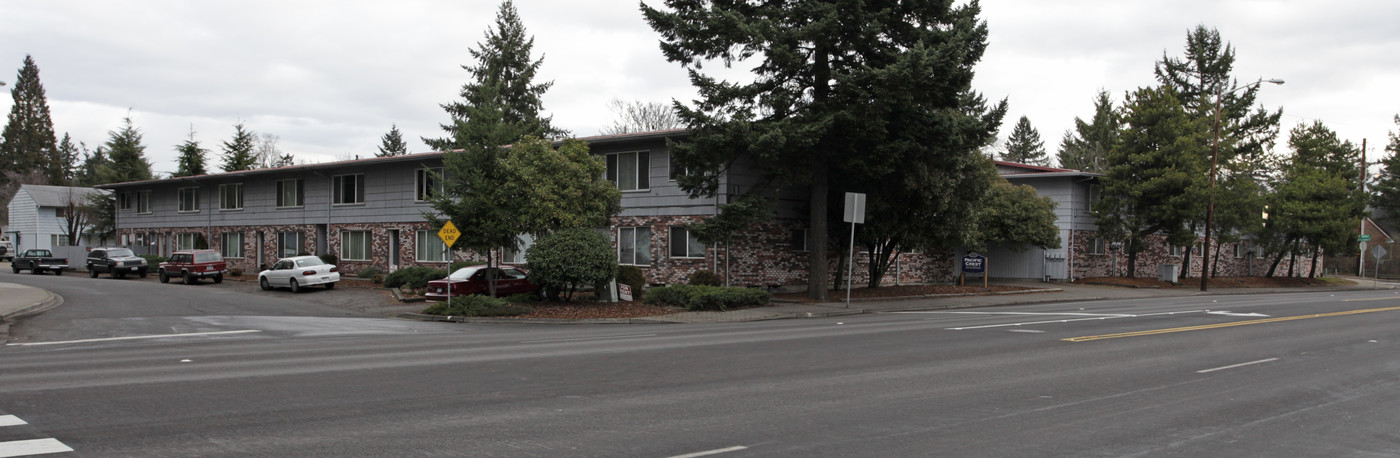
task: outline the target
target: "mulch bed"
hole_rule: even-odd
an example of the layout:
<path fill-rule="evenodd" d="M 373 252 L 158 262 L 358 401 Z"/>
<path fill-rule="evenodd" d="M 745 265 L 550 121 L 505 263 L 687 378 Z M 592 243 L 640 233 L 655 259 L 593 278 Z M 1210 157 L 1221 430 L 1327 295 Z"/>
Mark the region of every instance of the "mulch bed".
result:
<path fill-rule="evenodd" d="M 628 318 L 636 318 L 663 315 L 684 311 L 680 308 L 651 305 L 636 301 L 611 303 L 574 301 L 576 302 L 559 302 L 551 303 L 545 302 L 526 304 L 535 311 L 529 314 L 517 316 L 512 318 L 545 319 L 575 319 Z"/>
<path fill-rule="evenodd" d="M 925 296 L 930 295 L 966 294 L 985 294 L 993 292 L 1022 291 L 1030 289 L 1025 287 L 994 285 L 984 288 L 979 286 L 923 285 L 901 285 L 899 286 L 883 286 L 876 288 L 855 287 L 850 291 L 852 299 L 869 299 Z M 794 302 L 815 302 L 804 293 L 785 293 L 772 295 L 774 300 Z M 829 301 L 845 300 L 846 290 L 829 290 L 828 295 Z"/>
<path fill-rule="evenodd" d="M 1212 287 L 1233 288 L 1305 287 L 1310 286 L 1335 286 L 1341 284 L 1337 279 L 1286 277 L 1214 277 L 1209 280 L 1208 285 Z M 1144 288 L 1176 288 L 1199 287 L 1200 281 L 1199 277 L 1181 279 L 1180 283 L 1175 285 L 1152 278 L 1140 277 L 1136 278 L 1118 277 L 1092 277 L 1077 280 L 1073 283 L 1080 284 L 1122 286 Z"/>

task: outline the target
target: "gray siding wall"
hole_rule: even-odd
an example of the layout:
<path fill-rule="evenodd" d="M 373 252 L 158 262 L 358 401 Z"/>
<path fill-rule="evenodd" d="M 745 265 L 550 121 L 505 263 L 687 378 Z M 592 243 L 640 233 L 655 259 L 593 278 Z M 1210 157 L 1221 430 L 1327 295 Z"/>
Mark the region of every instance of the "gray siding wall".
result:
<path fill-rule="evenodd" d="M 649 160 L 649 189 L 622 192 L 621 204 L 622 210 L 619 216 L 628 217 L 657 216 L 710 215 L 715 213 L 717 203 L 724 203 L 724 197 L 691 199 L 670 177 L 670 155 L 664 139 L 658 139 L 649 141 L 623 144 L 611 144 L 591 146 L 590 150 L 593 155 L 605 156 L 609 154 L 634 152 L 646 154 Z"/>
<path fill-rule="evenodd" d="M 28 193 L 21 190 L 12 199 L 8 206 L 10 222 L 9 230 L 11 239 L 17 252 L 21 252 L 26 249 L 47 248 L 49 243 L 48 237 L 36 237 L 38 222 L 38 215 L 36 203 Z M 19 233 L 18 242 L 14 238 L 15 233 Z"/>

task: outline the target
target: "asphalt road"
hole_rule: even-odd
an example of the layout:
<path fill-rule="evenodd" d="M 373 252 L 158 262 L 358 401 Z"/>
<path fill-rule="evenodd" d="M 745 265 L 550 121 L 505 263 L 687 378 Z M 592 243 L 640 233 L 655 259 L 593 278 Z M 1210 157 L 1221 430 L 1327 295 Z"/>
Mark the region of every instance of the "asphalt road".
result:
<path fill-rule="evenodd" d="M 323 291 L 298 296 L 232 288 L 199 303 L 127 302 L 125 288 L 202 289 L 71 277 L 100 286 L 69 284 L 66 277 L 41 279 L 72 293 L 63 306 L 21 326 L 26 339 L 0 350 L 0 452 L 6 442 L 71 448 L 76 456 L 683 456 L 1084 456 L 1400 456 L 1400 296 L 1391 291 L 1249 295 L 1056 304 L 711 325 L 594 325 L 560 326 L 419 323 L 362 317 L 340 306 L 314 304 L 354 290 Z M 124 320 L 146 322 L 120 330 L 95 328 Z M 140 338 L 174 331 L 206 334 Z M 66 341 L 116 337 L 126 340 Z"/>

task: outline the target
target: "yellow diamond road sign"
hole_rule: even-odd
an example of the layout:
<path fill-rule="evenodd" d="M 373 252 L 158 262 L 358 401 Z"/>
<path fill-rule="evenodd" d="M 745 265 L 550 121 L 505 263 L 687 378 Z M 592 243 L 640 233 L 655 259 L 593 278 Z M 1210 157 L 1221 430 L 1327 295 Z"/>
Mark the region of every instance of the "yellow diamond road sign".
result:
<path fill-rule="evenodd" d="M 448 221 L 438 233 L 438 235 L 448 247 L 453 245 L 455 241 L 461 234 L 451 221 Z"/>

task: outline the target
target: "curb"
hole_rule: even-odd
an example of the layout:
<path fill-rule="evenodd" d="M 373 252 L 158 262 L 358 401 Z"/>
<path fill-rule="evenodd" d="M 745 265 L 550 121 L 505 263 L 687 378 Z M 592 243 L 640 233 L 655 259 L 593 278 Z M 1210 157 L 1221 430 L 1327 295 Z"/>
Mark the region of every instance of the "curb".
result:
<path fill-rule="evenodd" d="M 405 313 L 397 315 L 397 318 L 431 322 L 476 323 L 507 324 L 666 324 L 677 323 L 673 321 L 660 320 L 655 317 L 631 318 L 605 318 L 572 320 L 574 319 L 516 318 L 503 318 L 431 315 L 416 313 Z"/>
<path fill-rule="evenodd" d="M 35 315 L 54 308 L 63 303 L 63 298 L 44 289 L 47 296 L 44 300 L 21 308 L 7 315 L 0 316 L 0 342 L 8 341 L 10 337 L 9 332 L 10 324 L 17 319 Z"/>

